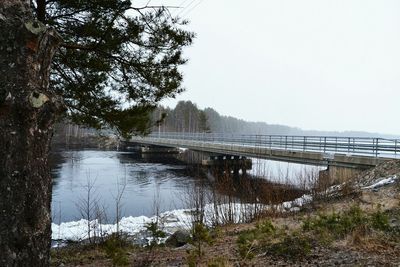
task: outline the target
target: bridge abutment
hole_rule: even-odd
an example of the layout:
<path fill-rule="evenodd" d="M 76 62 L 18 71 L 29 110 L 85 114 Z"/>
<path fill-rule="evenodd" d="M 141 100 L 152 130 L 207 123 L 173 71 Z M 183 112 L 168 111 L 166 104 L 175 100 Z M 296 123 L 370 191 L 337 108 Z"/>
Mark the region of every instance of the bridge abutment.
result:
<path fill-rule="evenodd" d="M 359 168 L 349 167 L 345 167 L 330 165 L 327 166 L 329 167 L 325 170 L 321 170 L 319 173 L 319 179 L 318 183 L 320 188 L 326 188 L 332 185 L 339 184 L 349 181 L 355 178 L 359 173 L 365 169 L 365 168 L 361 169 Z"/>

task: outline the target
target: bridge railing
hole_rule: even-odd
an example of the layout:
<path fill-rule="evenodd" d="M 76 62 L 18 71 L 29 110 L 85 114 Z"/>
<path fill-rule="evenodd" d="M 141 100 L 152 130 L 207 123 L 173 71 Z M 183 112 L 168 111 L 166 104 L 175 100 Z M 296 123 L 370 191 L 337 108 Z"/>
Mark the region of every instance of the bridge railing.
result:
<path fill-rule="evenodd" d="M 167 132 L 151 133 L 148 137 L 157 138 L 172 139 L 219 143 L 224 144 L 233 144 L 245 146 L 251 146 L 276 149 L 299 151 L 311 151 L 327 153 L 336 153 L 358 155 L 365 155 L 377 157 L 392 157 L 397 158 L 400 154 L 400 139 L 373 138 L 367 137 L 347 137 L 325 136 L 295 136 L 273 135 L 241 135 L 213 133 L 189 133 Z"/>

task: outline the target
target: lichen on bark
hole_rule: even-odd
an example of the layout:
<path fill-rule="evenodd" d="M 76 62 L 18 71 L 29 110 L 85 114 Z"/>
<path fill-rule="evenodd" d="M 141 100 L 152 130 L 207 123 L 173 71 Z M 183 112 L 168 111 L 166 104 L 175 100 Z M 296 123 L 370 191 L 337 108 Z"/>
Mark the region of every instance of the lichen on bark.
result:
<path fill-rule="evenodd" d="M 29 101 L 32 106 L 32 107 L 36 108 L 40 108 L 41 107 L 48 101 L 49 101 L 49 97 L 46 95 L 42 93 L 34 92 L 32 92 L 29 97 Z"/>
<path fill-rule="evenodd" d="M 61 41 L 60 37 L 53 29 L 44 27 L 39 23 L 35 24 L 28 1 L 14 1 L 2 0 L 0 5 L 0 70 L 1 99 L 0 108 L 0 266 L 48 266 L 50 253 L 50 222 L 51 178 L 47 160 L 52 132 L 48 131 L 63 106 L 62 101 L 48 86 L 49 72 L 53 55 Z"/>
<path fill-rule="evenodd" d="M 24 24 L 26 29 L 30 32 L 35 35 L 39 35 L 45 32 L 47 28 L 44 24 L 38 21 L 34 20 L 30 20 Z"/>

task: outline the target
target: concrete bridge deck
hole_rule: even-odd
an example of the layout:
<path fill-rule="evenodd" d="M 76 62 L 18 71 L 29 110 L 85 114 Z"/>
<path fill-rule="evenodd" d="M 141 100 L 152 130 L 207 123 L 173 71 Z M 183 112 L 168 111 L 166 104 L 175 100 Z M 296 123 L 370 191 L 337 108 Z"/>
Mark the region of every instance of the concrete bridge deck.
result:
<path fill-rule="evenodd" d="M 152 134 L 146 137 L 134 137 L 126 142 L 148 145 L 152 145 L 168 147 L 180 147 L 200 151 L 221 154 L 252 157 L 289 162 L 322 166 L 342 167 L 346 168 L 365 169 L 373 167 L 382 162 L 400 157 L 400 141 L 396 139 L 368 138 L 341 137 L 319 136 L 289 136 L 267 135 L 237 135 L 205 134 L 159 133 L 157 134 Z"/>

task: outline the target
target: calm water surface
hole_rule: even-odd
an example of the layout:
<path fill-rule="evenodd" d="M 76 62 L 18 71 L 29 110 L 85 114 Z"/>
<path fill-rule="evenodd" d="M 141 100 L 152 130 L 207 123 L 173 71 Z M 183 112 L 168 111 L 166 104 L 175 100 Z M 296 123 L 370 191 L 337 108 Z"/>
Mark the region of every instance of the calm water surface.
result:
<path fill-rule="evenodd" d="M 82 206 L 87 196 L 88 181 L 94 186 L 90 198 L 106 209 L 107 221 L 112 224 L 115 220 L 116 206 L 116 198 L 118 194 L 118 190 L 125 186 L 121 201 L 122 205 L 122 216 L 153 216 L 156 212 L 156 207 L 159 207 L 159 212 L 183 208 L 189 208 L 187 204 L 188 195 L 197 179 L 189 175 L 185 165 L 171 157 L 167 158 L 155 158 L 147 154 L 143 159 L 141 155 L 131 152 L 88 150 L 67 151 L 54 152 L 51 158 L 53 178 L 53 191 L 52 210 L 53 222 L 58 223 L 79 220 L 83 217 L 78 206 Z M 317 173 L 320 168 L 304 165 L 253 159 L 253 168 L 249 173 L 254 176 L 262 177 L 272 181 L 284 183 L 301 184 L 299 177 L 305 174 Z M 206 180 L 205 186 L 209 185 Z"/>
<path fill-rule="evenodd" d="M 157 160 L 141 159 L 139 155 L 130 152 L 85 150 L 78 151 L 62 151 L 53 154 L 53 191 L 52 210 L 53 222 L 57 223 L 78 220 L 82 217 L 78 207 L 87 196 L 87 186 L 89 180 L 93 185 L 91 199 L 97 199 L 99 204 L 105 207 L 109 222 L 113 222 L 115 218 L 116 203 L 115 198 L 118 194 L 118 188 L 125 184 L 125 188 L 122 198 L 122 216 L 150 216 L 155 214 L 155 208 L 159 202 L 160 212 L 180 208 L 185 208 L 185 195 L 195 179 L 187 175 L 184 165 L 170 160 Z"/>

